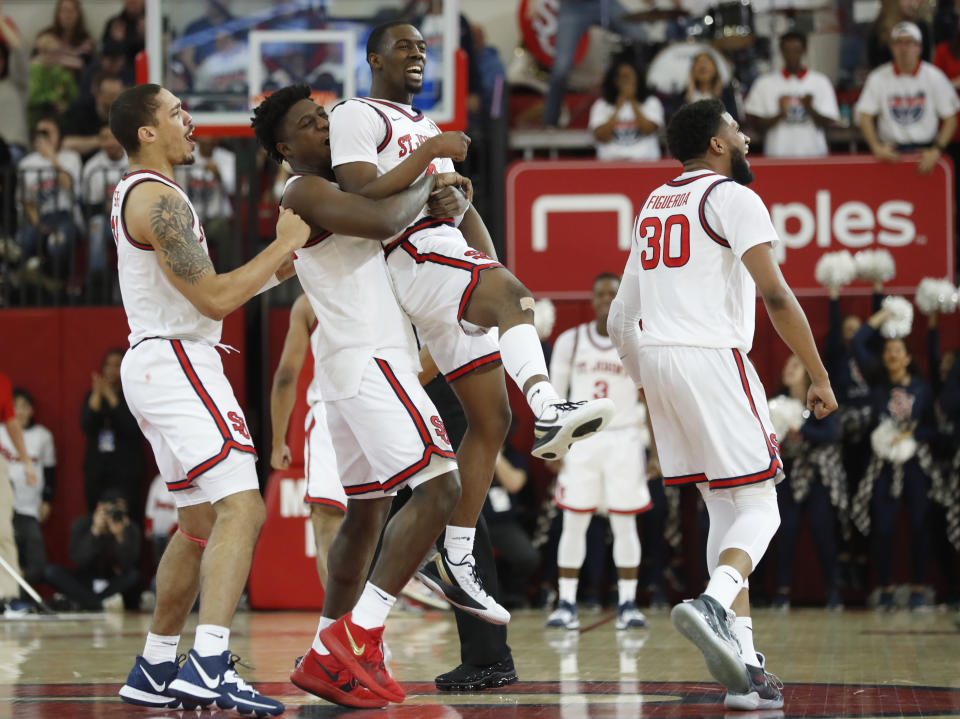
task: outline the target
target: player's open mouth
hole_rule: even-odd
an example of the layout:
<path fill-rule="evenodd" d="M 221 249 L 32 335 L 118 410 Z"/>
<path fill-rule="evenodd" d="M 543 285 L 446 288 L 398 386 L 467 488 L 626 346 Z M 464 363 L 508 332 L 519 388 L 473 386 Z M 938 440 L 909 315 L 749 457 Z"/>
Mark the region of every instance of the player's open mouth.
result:
<path fill-rule="evenodd" d="M 423 67 L 420 65 L 415 65 L 407 68 L 406 71 L 407 76 L 413 79 L 419 80 L 423 80 Z"/>
<path fill-rule="evenodd" d="M 195 147 L 196 143 L 193 137 L 194 130 L 192 129 L 185 135 L 185 139 L 190 143 L 191 148 Z"/>

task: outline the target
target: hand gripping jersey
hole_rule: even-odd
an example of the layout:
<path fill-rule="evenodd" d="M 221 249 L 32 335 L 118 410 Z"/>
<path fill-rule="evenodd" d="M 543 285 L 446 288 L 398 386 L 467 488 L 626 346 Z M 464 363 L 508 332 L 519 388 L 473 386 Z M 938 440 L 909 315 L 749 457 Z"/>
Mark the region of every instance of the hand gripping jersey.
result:
<path fill-rule="evenodd" d="M 724 176 L 702 170 L 686 173 L 654 190 L 641 207 L 634 228 L 633 249 L 624 275 L 635 273 L 639 278 L 642 327 L 639 338 L 640 346 L 688 346 L 712 348 L 737 348 L 747 353 L 752 345 L 755 325 L 755 283 L 740 259 L 753 246 L 766 242 L 774 244 L 779 241 L 766 207 L 756 193 Z"/>
<path fill-rule="evenodd" d="M 142 182 L 159 182 L 174 190 L 189 207 L 193 218 L 192 229 L 198 243 L 209 253 L 198 216 L 185 192 L 174 182 L 155 172 L 143 170 L 126 174 L 117 185 L 114 192 L 111 213 L 111 228 L 117 246 L 119 281 L 123 304 L 130 329 L 129 340 L 131 347 L 145 339 L 154 337 L 195 341 L 216 346 L 221 338 L 222 322 L 205 317 L 166 277 L 153 247 L 130 235 L 123 217 L 124 206 L 130 191 Z"/>

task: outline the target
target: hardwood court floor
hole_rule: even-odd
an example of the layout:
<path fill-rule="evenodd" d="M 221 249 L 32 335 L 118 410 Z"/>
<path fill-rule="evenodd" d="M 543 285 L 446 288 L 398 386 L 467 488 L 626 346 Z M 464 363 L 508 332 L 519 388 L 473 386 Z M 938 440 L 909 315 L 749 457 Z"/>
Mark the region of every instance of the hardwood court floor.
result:
<path fill-rule="evenodd" d="M 294 658 L 304 652 L 312 640 L 316 618 L 312 613 L 245 613 L 236 618 L 231 649 L 256 669 L 240 671 L 263 692 L 286 702 L 288 716 L 319 719 L 341 716 L 359 719 L 633 719 L 637 717 L 851 717 L 960 717 L 960 631 L 955 627 L 956 614 L 879 614 L 863 611 L 794 610 L 787 614 L 758 612 L 754 620 L 759 649 L 768 655 L 768 667 L 786 682 L 783 712 L 727 713 L 722 706 L 722 690 L 710 680 L 699 654 L 671 627 L 667 612 L 649 612 L 650 629 L 628 633 L 615 631 L 612 613 L 582 614 L 580 632 L 545 631 L 543 612 L 519 612 L 510 624 L 509 637 L 521 681 L 507 688 L 472 694 L 439 693 L 432 678 L 460 663 L 457 636 L 450 613 L 394 614 L 388 624 L 386 636 L 394 655 L 390 668 L 409 694 L 406 703 L 383 710 L 343 710 L 299 691 L 286 680 Z M 87 719 L 175 717 L 198 719 L 238 716 L 221 710 L 201 713 L 146 710 L 122 704 L 115 695 L 141 647 L 149 618 L 147 614 L 109 614 L 80 619 L 0 620 L 0 717 Z M 189 645 L 195 614 L 180 649 Z"/>

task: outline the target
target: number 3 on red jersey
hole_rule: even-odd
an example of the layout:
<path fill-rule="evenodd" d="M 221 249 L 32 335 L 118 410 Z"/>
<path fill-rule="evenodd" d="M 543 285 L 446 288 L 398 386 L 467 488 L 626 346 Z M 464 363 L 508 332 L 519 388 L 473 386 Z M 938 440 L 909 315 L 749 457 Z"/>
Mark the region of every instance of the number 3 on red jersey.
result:
<path fill-rule="evenodd" d="M 652 270 L 660 264 L 661 258 L 665 267 L 673 268 L 682 267 L 689 261 L 690 249 L 690 231 L 688 218 L 684 214 L 670 215 L 663 223 L 656 215 L 644 218 L 640 224 L 638 234 L 640 238 L 646 239 L 648 245 L 641 254 L 640 261 L 644 270 Z"/>

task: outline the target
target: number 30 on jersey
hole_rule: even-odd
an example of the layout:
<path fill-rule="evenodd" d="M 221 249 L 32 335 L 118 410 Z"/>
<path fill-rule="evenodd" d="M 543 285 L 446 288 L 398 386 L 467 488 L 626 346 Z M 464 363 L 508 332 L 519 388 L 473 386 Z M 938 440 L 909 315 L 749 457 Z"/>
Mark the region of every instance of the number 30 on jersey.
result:
<path fill-rule="evenodd" d="M 688 217 L 682 214 L 668 216 L 663 222 L 658 216 L 646 216 L 640 223 L 637 233 L 638 241 L 646 240 L 647 244 L 640 256 L 641 267 L 645 270 L 652 270 L 662 263 L 667 268 L 677 268 L 686 265 L 690 255 L 690 230 Z"/>

